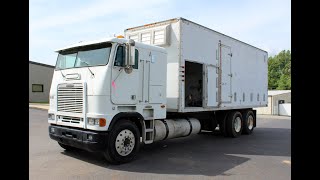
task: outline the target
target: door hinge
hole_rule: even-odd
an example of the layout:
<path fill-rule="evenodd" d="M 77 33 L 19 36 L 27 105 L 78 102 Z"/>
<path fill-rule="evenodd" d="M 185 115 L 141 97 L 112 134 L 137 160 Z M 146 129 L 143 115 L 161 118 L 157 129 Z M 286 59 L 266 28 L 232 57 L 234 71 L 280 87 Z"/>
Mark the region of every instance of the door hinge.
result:
<path fill-rule="evenodd" d="M 233 76 L 231 72 L 230 74 L 227 75 L 231 77 Z"/>

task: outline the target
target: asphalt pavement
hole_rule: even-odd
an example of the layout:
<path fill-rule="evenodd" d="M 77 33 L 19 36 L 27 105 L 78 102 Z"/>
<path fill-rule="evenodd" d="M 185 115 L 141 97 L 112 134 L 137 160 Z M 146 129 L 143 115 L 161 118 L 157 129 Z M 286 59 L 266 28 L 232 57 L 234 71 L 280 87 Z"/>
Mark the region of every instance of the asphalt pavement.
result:
<path fill-rule="evenodd" d="M 120 165 L 112 165 L 107 163 L 101 154 L 96 154 L 84 151 L 68 152 L 61 148 L 56 141 L 50 139 L 48 133 L 47 110 L 31 109 L 30 107 L 29 112 L 29 179 L 36 179 L 128 179 L 218 179 L 291 179 L 291 117 L 258 115 L 257 123 L 257 127 L 251 135 L 243 135 L 238 138 L 225 138 L 217 132 L 213 133 L 203 133 L 193 136 L 162 141 L 149 145 L 145 145 L 140 151 L 136 159 L 132 162 Z"/>

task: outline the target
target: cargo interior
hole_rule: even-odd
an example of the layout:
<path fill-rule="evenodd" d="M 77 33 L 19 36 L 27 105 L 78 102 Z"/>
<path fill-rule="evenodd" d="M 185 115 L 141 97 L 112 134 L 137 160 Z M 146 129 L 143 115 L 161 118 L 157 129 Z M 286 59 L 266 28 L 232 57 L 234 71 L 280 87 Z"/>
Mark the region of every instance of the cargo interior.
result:
<path fill-rule="evenodd" d="M 202 107 L 203 105 L 202 101 L 203 93 L 203 66 L 202 64 L 186 61 L 185 62 L 185 107 Z"/>

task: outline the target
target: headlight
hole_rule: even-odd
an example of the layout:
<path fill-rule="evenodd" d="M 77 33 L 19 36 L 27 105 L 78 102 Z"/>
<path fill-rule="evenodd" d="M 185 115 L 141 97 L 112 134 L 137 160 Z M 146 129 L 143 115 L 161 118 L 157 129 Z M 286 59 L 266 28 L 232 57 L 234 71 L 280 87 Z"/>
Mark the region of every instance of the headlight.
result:
<path fill-rule="evenodd" d="M 106 125 L 106 120 L 103 118 L 88 118 L 88 124 L 91 125 L 96 125 L 102 127 Z"/>
<path fill-rule="evenodd" d="M 48 119 L 51 120 L 55 120 L 55 118 L 54 114 L 48 114 Z"/>
<path fill-rule="evenodd" d="M 88 118 L 88 124 L 91 125 L 95 125 L 95 118 Z"/>

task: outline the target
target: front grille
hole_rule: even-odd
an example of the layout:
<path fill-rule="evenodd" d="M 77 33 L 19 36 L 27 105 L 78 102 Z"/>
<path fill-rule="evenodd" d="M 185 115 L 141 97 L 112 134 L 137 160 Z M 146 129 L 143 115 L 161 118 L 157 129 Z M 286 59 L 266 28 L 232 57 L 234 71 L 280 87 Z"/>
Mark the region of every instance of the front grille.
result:
<path fill-rule="evenodd" d="M 79 83 L 74 83 L 76 84 L 60 84 L 58 85 L 57 104 L 57 110 L 63 112 L 82 113 L 83 111 L 83 84 Z"/>
<path fill-rule="evenodd" d="M 81 118 L 77 117 L 63 116 L 58 116 L 59 120 L 61 120 L 63 122 L 73 123 L 78 124 L 80 123 Z"/>

